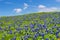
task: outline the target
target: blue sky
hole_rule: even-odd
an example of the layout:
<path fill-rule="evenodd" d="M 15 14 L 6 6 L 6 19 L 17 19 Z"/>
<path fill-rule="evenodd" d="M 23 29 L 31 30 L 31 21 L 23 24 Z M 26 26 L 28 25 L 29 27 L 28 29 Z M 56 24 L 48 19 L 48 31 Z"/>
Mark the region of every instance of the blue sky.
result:
<path fill-rule="evenodd" d="M 44 11 L 45 12 L 54 11 L 58 10 L 59 12 L 60 8 L 60 0 L 0 0 L 0 16 L 7 16 L 20 15 L 34 12 L 43 12 Z"/>

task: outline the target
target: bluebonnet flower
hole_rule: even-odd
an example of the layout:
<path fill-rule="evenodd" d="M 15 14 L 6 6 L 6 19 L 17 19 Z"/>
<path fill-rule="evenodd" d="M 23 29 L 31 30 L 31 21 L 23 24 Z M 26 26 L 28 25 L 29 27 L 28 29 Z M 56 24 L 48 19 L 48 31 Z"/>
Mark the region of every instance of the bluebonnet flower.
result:
<path fill-rule="evenodd" d="M 46 33 L 50 32 L 49 31 L 46 27 Z"/>
<path fill-rule="evenodd" d="M 56 22 L 56 24 L 60 24 L 60 22 Z"/>
<path fill-rule="evenodd" d="M 35 29 L 31 29 L 32 32 L 35 32 Z"/>
<path fill-rule="evenodd" d="M 34 38 L 37 38 L 39 35 L 37 32 L 34 36 Z"/>
<path fill-rule="evenodd" d="M 53 34 L 53 31 L 50 31 L 51 34 Z"/>
<path fill-rule="evenodd" d="M 39 30 L 39 28 L 37 28 L 36 27 L 35 32 L 38 32 Z"/>
<path fill-rule="evenodd" d="M 49 40 L 47 37 L 46 40 Z"/>
<path fill-rule="evenodd" d="M 34 28 L 34 24 L 30 24 L 30 27 L 33 28 Z"/>
<path fill-rule="evenodd" d="M 16 40 L 16 36 L 13 36 L 15 37 L 10 40 Z"/>
<path fill-rule="evenodd" d="M 22 30 L 22 28 L 19 28 L 19 27 L 15 29 L 18 31 Z"/>
<path fill-rule="evenodd" d="M 1 30 L 2 30 L 1 26 L 0 29 Z"/>
<path fill-rule="evenodd" d="M 57 28 L 56 24 L 52 27 Z"/>
<path fill-rule="evenodd" d="M 59 27 L 58 32 L 60 32 L 60 28 Z"/>
<path fill-rule="evenodd" d="M 46 28 L 46 25 L 43 25 L 44 28 Z"/>
<path fill-rule="evenodd" d="M 9 34 L 12 34 L 12 30 L 10 30 Z"/>
<path fill-rule="evenodd" d="M 51 29 L 49 30 L 50 34 L 53 34 L 55 32 Z"/>
<path fill-rule="evenodd" d="M 54 34 L 58 35 L 59 32 L 58 31 Z"/>
<path fill-rule="evenodd" d="M 28 26 L 24 26 L 25 30 L 28 30 Z"/>
<path fill-rule="evenodd" d="M 53 16 L 52 21 L 56 21 L 56 18 L 54 17 Z"/>
<path fill-rule="evenodd" d="M 41 35 L 43 39 L 45 34 L 43 33 L 41 33 L 41 34 Z"/>
<path fill-rule="evenodd" d="M 20 24 L 18 24 L 18 27 L 20 27 Z"/>
<path fill-rule="evenodd" d="M 39 27 L 43 26 L 41 24 L 37 24 L 38 28 Z"/>
<path fill-rule="evenodd" d="M 26 40 L 31 36 L 29 35 L 25 35 L 24 38 L 24 40 Z"/>
<path fill-rule="evenodd" d="M 43 25 L 42 24 L 38 24 L 37 26 L 39 29 L 43 29 Z"/>
<path fill-rule="evenodd" d="M 55 34 L 56 34 L 56 38 L 59 38 L 58 34 L 59 34 L 58 30 Z"/>
<path fill-rule="evenodd" d="M 44 19 L 44 25 L 48 24 L 47 23 L 46 19 L 45 21 Z"/>
<path fill-rule="evenodd" d="M 56 34 L 56 38 L 59 38 L 58 34 L 57 36 Z"/>

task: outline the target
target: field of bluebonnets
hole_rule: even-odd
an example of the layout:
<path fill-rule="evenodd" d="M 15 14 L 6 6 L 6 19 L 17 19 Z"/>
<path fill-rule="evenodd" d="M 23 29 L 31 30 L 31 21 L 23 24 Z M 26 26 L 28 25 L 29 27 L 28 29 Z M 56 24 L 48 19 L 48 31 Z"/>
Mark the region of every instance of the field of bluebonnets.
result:
<path fill-rule="evenodd" d="M 20 15 L 16 16 L 12 16 L 8 17 L 9 16 L 5 17 L 0 17 L 0 40 L 58 40 L 59 37 L 60 39 L 60 12 L 42 12 L 40 13 L 36 13 L 23 15 L 18 16 Z"/>

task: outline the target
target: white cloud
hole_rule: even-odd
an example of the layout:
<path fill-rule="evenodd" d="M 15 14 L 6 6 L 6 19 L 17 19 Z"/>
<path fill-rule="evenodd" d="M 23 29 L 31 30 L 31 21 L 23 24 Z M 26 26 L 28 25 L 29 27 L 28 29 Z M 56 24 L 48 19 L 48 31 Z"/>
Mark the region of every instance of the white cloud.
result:
<path fill-rule="evenodd" d="M 16 8 L 13 10 L 17 13 L 23 12 L 22 11 L 22 9 L 20 8 Z"/>
<path fill-rule="evenodd" d="M 22 9 L 27 9 L 29 5 L 26 3 L 24 3 L 24 8 Z"/>
<path fill-rule="evenodd" d="M 40 10 L 37 11 L 41 12 L 45 12 L 56 11 L 60 10 L 59 8 L 55 7 L 47 7 L 43 5 L 38 5 L 38 9 Z"/>
<path fill-rule="evenodd" d="M 42 5 L 38 5 L 38 8 L 42 9 L 46 7 L 47 6 Z"/>

